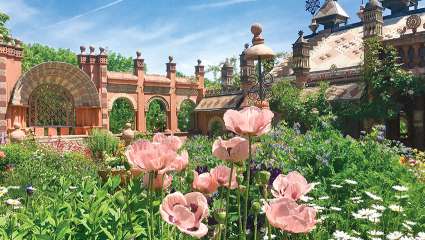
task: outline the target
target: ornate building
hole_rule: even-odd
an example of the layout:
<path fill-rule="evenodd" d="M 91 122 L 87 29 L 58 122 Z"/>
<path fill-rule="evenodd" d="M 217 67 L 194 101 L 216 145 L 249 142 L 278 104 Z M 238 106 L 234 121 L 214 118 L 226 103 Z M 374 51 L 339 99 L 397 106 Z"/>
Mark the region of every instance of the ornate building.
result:
<path fill-rule="evenodd" d="M 340 4 L 335 0 L 327 0 L 314 16 L 310 27 L 312 34 L 305 36 L 303 32 L 299 32 L 299 37 L 293 45 L 293 68 L 296 85 L 303 88 L 306 93 L 318 90 L 317 84 L 322 81 L 327 81 L 331 84 L 327 92 L 329 101 L 358 101 L 364 94 L 364 88 L 360 68 L 363 62 L 364 51 L 363 44 L 364 39 L 374 36 L 378 37 L 386 44 L 394 46 L 398 51 L 404 67 L 415 74 L 421 76 L 425 76 L 425 9 L 418 9 L 418 0 L 369 0 L 365 6 L 361 5 L 358 14 L 360 21 L 355 23 L 340 25 L 347 22 L 348 16 Z M 413 146 L 423 149 L 425 145 L 424 125 L 425 97 L 414 97 L 403 103 L 403 109 L 397 118 L 387 122 L 387 136 L 394 139 L 400 139 L 400 120 L 407 125 L 408 133 L 404 141 Z M 362 122 L 346 121 L 347 133 L 357 136 L 364 127 Z M 385 8 L 391 11 L 390 15 L 382 16 Z"/>
<path fill-rule="evenodd" d="M 142 132 L 146 131 L 146 114 L 152 101 L 159 101 L 164 107 L 167 116 L 166 131 L 175 133 L 179 132 L 177 118 L 180 107 L 184 101 L 189 101 L 196 105 L 202 98 L 204 93 L 204 67 L 199 60 L 195 68 L 195 78 L 176 77 L 176 64 L 171 56 L 166 64 L 166 75 L 144 74 L 144 60 L 138 51 L 134 62 L 134 73 L 111 72 L 107 70 L 108 56 L 103 48 L 99 48 L 99 52 L 95 54 L 95 47 L 90 47 L 87 53 L 85 47 L 80 47 L 81 53 L 77 55 L 79 66 L 58 62 L 47 62 L 34 67 L 21 76 L 22 49 L 18 40 L 6 41 L 0 38 L 0 132 L 3 136 L 15 126 L 31 129 L 38 136 L 47 136 L 78 134 L 87 134 L 91 128 L 108 128 L 110 112 L 114 102 L 118 99 L 125 99 L 130 102 L 136 115 L 135 128 Z"/>

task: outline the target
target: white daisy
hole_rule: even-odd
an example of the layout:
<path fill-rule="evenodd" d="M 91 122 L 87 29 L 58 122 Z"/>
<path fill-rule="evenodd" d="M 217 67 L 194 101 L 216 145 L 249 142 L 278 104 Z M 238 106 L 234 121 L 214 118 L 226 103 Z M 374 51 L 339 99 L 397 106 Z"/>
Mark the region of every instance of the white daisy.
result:
<path fill-rule="evenodd" d="M 395 204 L 392 204 L 388 206 L 389 209 L 395 212 L 402 212 L 404 211 L 403 207 L 400 206 Z"/>
<path fill-rule="evenodd" d="M 8 193 L 8 188 L 4 187 L 0 187 L 0 197 L 1 197 Z"/>
<path fill-rule="evenodd" d="M 359 183 L 355 181 L 350 179 L 345 179 L 344 182 L 351 185 L 356 185 Z"/>
<path fill-rule="evenodd" d="M 408 230 L 410 232 L 413 230 L 411 226 L 405 223 L 402 223 L 402 226 Z"/>
<path fill-rule="evenodd" d="M 425 232 L 419 232 L 417 235 L 416 239 L 419 240 L 425 240 Z"/>
<path fill-rule="evenodd" d="M 370 192 L 366 191 L 365 190 L 365 194 L 371 198 L 372 199 L 378 201 L 382 201 L 384 200 L 380 197 Z"/>
<path fill-rule="evenodd" d="M 397 231 L 390 233 L 386 235 L 386 238 L 389 240 L 398 240 L 404 235 L 400 232 Z"/>
<path fill-rule="evenodd" d="M 337 230 L 333 233 L 333 237 L 337 240 L 348 240 L 350 239 L 350 235 L 349 235 L 346 233 L 342 231 Z"/>
<path fill-rule="evenodd" d="M 372 230 L 368 231 L 368 234 L 372 236 L 380 236 L 384 235 L 384 232 L 375 230 Z"/>
<path fill-rule="evenodd" d="M 409 198 L 409 195 L 400 195 L 402 196 L 396 195 L 396 198 L 399 199 L 405 199 Z"/>
<path fill-rule="evenodd" d="M 14 209 L 18 209 L 21 208 L 21 202 L 17 199 L 7 199 L 5 202 L 6 205 L 10 206 Z"/>
<path fill-rule="evenodd" d="M 312 200 L 314 200 L 314 198 L 306 196 L 302 196 L 301 195 L 300 200 L 304 202 L 308 202 Z"/>
<path fill-rule="evenodd" d="M 327 200 L 331 197 L 327 196 L 323 196 L 321 197 L 317 198 L 320 200 Z"/>
<path fill-rule="evenodd" d="M 393 186 L 392 188 L 397 191 L 401 192 L 405 192 L 408 191 L 408 188 L 404 186 L 396 185 L 397 186 Z"/>
<path fill-rule="evenodd" d="M 406 224 L 411 226 L 415 226 L 417 223 L 412 221 L 406 220 L 405 221 Z"/>
<path fill-rule="evenodd" d="M 342 209 L 337 207 L 330 207 L 330 211 L 331 210 L 339 212 L 343 210 Z"/>
<path fill-rule="evenodd" d="M 386 207 L 381 205 L 373 204 L 371 207 L 376 210 L 379 211 L 385 211 L 386 209 Z"/>
<path fill-rule="evenodd" d="M 335 184 L 331 184 L 330 186 L 335 189 L 338 189 L 343 187 L 343 186 Z"/>

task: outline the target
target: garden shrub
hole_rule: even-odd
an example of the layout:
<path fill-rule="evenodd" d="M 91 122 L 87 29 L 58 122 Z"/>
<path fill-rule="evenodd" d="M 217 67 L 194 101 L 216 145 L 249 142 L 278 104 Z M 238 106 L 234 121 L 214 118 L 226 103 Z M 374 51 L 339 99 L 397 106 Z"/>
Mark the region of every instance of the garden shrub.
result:
<path fill-rule="evenodd" d="M 119 139 L 107 130 L 103 129 L 93 129 L 90 134 L 86 141 L 87 146 L 91 151 L 93 159 L 97 160 L 98 161 L 103 161 L 105 157 L 105 154 L 110 155 L 115 155 L 118 149 L 119 145 Z"/>

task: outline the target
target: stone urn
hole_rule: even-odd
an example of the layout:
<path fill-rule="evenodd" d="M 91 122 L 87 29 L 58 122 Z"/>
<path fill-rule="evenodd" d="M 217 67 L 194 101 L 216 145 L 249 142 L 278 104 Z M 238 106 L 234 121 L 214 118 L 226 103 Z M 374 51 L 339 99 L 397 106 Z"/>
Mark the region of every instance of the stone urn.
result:
<path fill-rule="evenodd" d="M 14 129 L 11 133 L 10 135 L 10 139 L 12 143 L 20 143 L 24 141 L 26 136 L 26 135 L 25 131 L 21 129 L 21 125 L 19 123 L 15 123 L 14 125 Z"/>
<path fill-rule="evenodd" d="M 130 145 L 133 140 L 134 140 L 135 136 L 135 134 L 131 127 L 132 127 L 130 122 L 125 125 L 124 131 L 123 129 L 122 135 L 121 137 L 123 141 L 124 141 L 126 146 Z"/>

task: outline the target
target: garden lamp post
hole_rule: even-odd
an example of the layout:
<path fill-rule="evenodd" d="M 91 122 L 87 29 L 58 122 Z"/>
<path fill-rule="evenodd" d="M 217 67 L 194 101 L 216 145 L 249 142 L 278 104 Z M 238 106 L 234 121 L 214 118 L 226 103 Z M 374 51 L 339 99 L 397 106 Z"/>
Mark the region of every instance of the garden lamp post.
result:
<path fill-rule="evenodd" d="M 245 59 L 248 61 L 257 61 L 258 73 L 254 73 L 250 78 L 254 79 L 255 84 L 249 92 L 249 98 L 254 101 L 259 100 L 261 105 L 266 98 L 266 95 L 273 82 L 273 76 L 264 72 L 263 70 L 262 63 L 265 61 L 273 59 L 275 55 L 274 51 L 264 43 L 264 39 L 261 34 L 262 32 L 262 25 L 256 23 L 251 26 L 251 31 L 254 36 L 252 40 L 252 46 L 247 49 L 246 52 Z"/>

